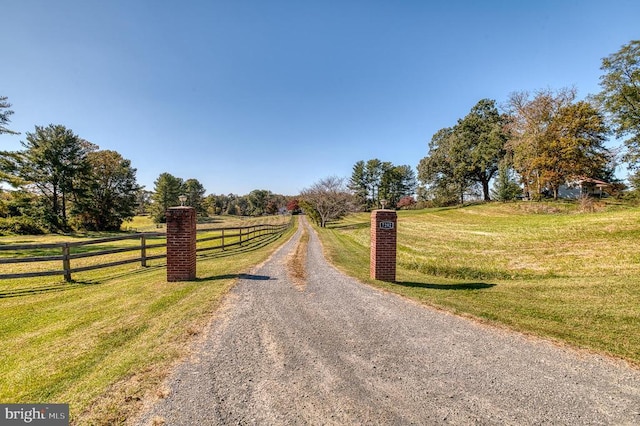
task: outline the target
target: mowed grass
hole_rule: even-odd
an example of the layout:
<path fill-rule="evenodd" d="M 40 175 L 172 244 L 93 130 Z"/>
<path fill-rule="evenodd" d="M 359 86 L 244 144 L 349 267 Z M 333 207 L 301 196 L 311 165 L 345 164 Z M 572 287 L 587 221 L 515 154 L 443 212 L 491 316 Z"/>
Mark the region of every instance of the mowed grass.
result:
<path fill-rule="evenodd" d="M 576 205 L 523 203 L 512 204 L 488 204 L 457 208 L 399 212 L 398 225 L 397 283 L 386 283 L 369 279 L 370 214 L 352 215 L 320 232 L 326 253 L 339 268 L 361 280 L 430 305 L 576 346 L 623 358 L 640 366 L 640 231 L 640 208 L 615 206 L 599 213 L 579 213 Z"/>
<path fill-rule="evenodd" d="M 70 403 L 72 424 L 121 424 L 136 413 L 144 396 L 165 394 L 160 385 L 174 363 L 187 354 L 191 345 L 214 315 L 222 299 L 240 274 L 249 272 L 254 266 L 262 262 L 296 230 L 292 228 L 279 238 L 271 237 L 222 251 L 211 252 L 198 257 L 196 281 L 167 283 L 164 260 L 151 262 L 147 269 L 135 264 L 75 274 L 73 283 L 66 283 L 59 277 L 0 281 L 0 401 L 7 403 Z M 54 236 L 45 236 L 42 240 L 59 240 Z M 32 239 L 21 237 L 10 237 L 14 241 Z"/>
<path fill-rule="evenodd" d="M 215 216 L 199 219 L 198 229 L 218 228 L 227 227 L 238 227 L 255 225 L 260 224 L 281 224 L 287 217 L 280 215 L 276 215 L 253 217 L 226 215 Z M 166 228 L 165 224 L 155 224 L 151 216 L 136 216 L 131 219 L 122 223 L 121 228 L 123 231 L 138 232 L 165 232 Z"/>

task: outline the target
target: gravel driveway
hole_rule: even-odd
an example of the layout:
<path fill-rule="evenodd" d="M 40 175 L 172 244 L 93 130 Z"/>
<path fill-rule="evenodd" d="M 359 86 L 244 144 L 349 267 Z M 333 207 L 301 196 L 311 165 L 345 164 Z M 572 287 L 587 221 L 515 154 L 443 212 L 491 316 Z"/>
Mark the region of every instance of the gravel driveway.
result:
<path fill-rule="evenodd" d="M 611 359 L 556 346 L 545 341 L 490 327 L 422 306 L 402 298 L 366 286 L 340 273 L 325 262 L 317 236 L 301 217 L 310 237 L 306 262 L 306 283 L 302 286 L 290 278 L 286 263 L 300 240 L 302 227 L 269 261 L 239 281 L 192 357 L 179 365 L 167 383 L 170 395 L 157 401 L 140 419 L 140 425 L 156 424 L 179 425 L 252 424 L 395 424 L 496 424 L 531 425 L 640 424 L 640 372 Z"/>

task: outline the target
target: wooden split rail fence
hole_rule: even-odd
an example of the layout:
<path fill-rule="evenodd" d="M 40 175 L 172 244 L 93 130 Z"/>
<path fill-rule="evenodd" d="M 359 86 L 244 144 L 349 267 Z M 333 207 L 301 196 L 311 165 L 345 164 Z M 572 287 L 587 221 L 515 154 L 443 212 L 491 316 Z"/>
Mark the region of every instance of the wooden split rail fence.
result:
<path fill-rule="evenodd" d="M 60 262 L 62 269 L 17 273 L 0 273 L 0 279 L 7 279 L 62 275 L 66 281 L 72 281 L 72 274 L 81 272 L 139 262 L 141 266 L 146 267 L 149 260 L 166 258 L 166 239 L 159 242 L 153 242 L 165 238 L 167 233 L 149 232 L 74 242 L 38 244 L 8 245 L 0 245 L 0 253 L 4 251 L 23 252 L 45 251 L 50 252 L 60 250 L 60 254 L 44 255 L 21 257 L 0 257 L 0 265 L 24 263 L 53 262 Z M 282 233 L 292 225 L 292 220 L 287 223 L 279 225 L 262 224 L 239 227 L 200 229 L 196 232 L 207 235 L 197 238 L 197 253 L 214 250 L 224 250 L 230 247 L 241 245 L 256 239 Z M 139 256 L 103 263 L 99 263 L 76 267 L 72 267 L 72 262 L 79 259 L 100 256 L 105 256 L 134 251 L 139 252 Z M 74 249 L 92 245 L 117 242 L 127 240 L 139 240 L 139 244 L 104 250 L 79 252 L 73 253 Z M 156 248 L 165 248 L 162 254 L 147 255 L 147 250 Z M 211 244 L 216 241 L 220 242 Z"/>

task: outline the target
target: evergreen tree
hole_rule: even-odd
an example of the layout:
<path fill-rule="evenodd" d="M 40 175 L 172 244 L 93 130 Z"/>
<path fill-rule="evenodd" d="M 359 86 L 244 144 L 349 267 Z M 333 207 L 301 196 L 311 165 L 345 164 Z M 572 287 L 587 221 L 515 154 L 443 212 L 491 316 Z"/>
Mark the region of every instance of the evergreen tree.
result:
<path fill-rule="evenodd" d="M 182 194 L 183 180 L 165 172 L 161 174 L 154 183 L 154 192 L 152 198 L 151 214 L 155 223 L 166 223 L 166 210 L 170 207 L 180 206 L 179 196 Z"/>
<path fill-rule="evenodd" d="M 395 206 L 401 197 L 413 195 L 416 188 L 416 178 L 415 173 L 409 165 L 395 166 L 390 162 L 383 162 L 378 159 L 371 159 L 366 162 L 362 161 L 358 161 L 353 167 L 353 172 L 348 187 L 353 192 L 356 199 L 356 203 L 368 209 L 376 208 L 380 206 L 380 201 L 385 198 L 390 206 Z"/>
<path fill-rule="evenodd" d="M 81 139 L 70 130 L 60 125 L 50 125 L 46 127 L 36 126 L 34 133 L 27 133 L 26 141 L 21 142 L 25 150 L 13 154 L 15 159 L 14 167 L 18 176 L 26 185 L 42 196 L 43 217 L 49 228 L 56 230 L 69 230 L 68 220 L 71 204 L 83 197 L 86 186 L 79 183 L 91 177 L 91 166 L 87 158 L 88 153 L 96 150 L 97 146 Z"/>
<path fill-rule="evenodd" d="M 8 122 L 9 124 L 11 120 L 9 118 L 14 112 L 13 110 L 9 109 L 12 105 L 8 102 L 8 98 L 5 96 L 0 96 L 0 134 L 12 134 L 16 135 L 20 133 L 11 130 L 7 128 Z"/>
<path fill-rule="evenodd" d="M 196 179 L 187 179 L 183 185 L 183 192 L 187 197 L 186 205 L 189 206 L 194 207 L 198 215 L 206 215 L 207 211 L 204 202 L 205 187 Z"/>
<path fill-rule="evenodd" d="M 506 202 L 514 200 L 522 193 L 522 189 L 513 176 L 513 172 L 507 165 L 501 165 L 498 172 L 497 179 L 495 180 L 492 192 L 493 197 L 498 201 Z"/>
<path fill-rule="evenodd" d="M 354 194 L 358 203 L 363 206 L 369 207 L 369 184 L 367 178 L 366 166 L 364 161 L 360 160 L 353 166 L 352 175 L 349 182 L 348 187 Z"/>

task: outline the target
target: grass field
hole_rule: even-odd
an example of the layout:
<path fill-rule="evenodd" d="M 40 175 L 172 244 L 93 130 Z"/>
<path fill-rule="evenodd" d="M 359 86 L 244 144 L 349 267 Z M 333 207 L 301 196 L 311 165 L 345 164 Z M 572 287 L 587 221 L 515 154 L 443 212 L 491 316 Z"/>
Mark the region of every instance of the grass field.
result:
<path fill-rule="evenodd" d="M 268 224 L 273 223 L 277 224 L 282 222 L 283 216 L 276 215 L 268 216 L 252 217 L 223 215 L 204 218 L 199 218 L 198 229 L 248 226 L 256 224 Z M 123 222 L 121 228 L 123 231 L 142 232 L 165 232 L 165 224 L 155 224 L 150 216 L 136 216 L 130 220 Z"/>
<path fill-rule="evenodd" d="M 369 279 L 369 214 L 352 215 L 320 232 L 326 253 L 340 269 L 366 282 L 433 306 L 493 323 L 622 358 L 640 367 L 640 208 L 613 206 L 601 212 L 581 213 L 571 204 L 543 204 L 522 202 L 514 204 L 489 204 L 457 208 L 399 212 L 398 227 L 397 283 L 386 283 Z"/>
<path fill-rule="evenodd" d="M 147 268 L 131 265 L 81 273 L 74 283 L 66 283 L 59 277 L 0 281 L 0 401 L 7 403 L 70 403 L 72 424 L 119 424 L 134 413 L 145 395 L 164 392 L 159 386 L 174 362 L 187 354 L 189 346 L 202 330 L 237 277 L 263 261 L 295 231 L 290 228 L 281 238 L 269 239 L 198 257 L 197 280 L 190 282 L 167 283 L 164 260 L 153 263 Z M 68 241 L 70 237 L 45 236 L 41 237 L 3 237 L 0 242 L 39 242 Z"/>

